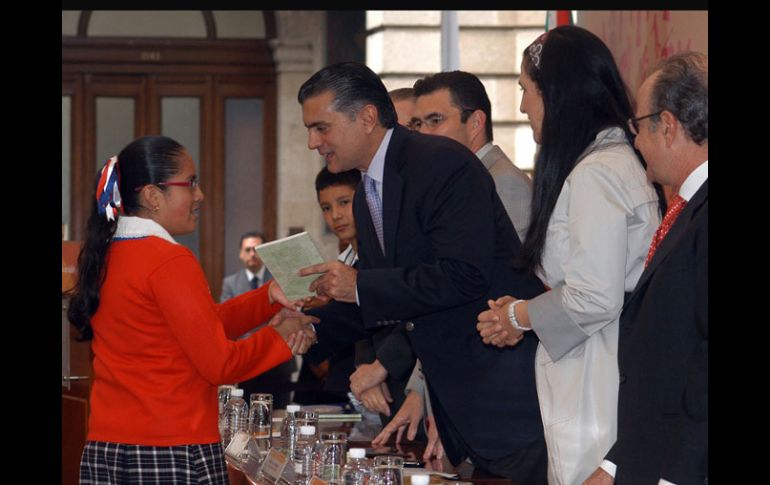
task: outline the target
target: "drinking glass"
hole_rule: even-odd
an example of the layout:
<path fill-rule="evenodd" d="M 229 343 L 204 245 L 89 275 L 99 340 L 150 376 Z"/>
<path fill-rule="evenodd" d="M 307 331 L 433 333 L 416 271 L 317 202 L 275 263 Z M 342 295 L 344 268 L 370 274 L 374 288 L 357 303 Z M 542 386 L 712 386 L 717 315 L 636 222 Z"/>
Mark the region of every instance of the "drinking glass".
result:
<path fill-rule="evenodd" d="M 391 455 L 381 455 L 375 457 L 371 480 L 371 485 L 403 485 L 403 457 Z"/>

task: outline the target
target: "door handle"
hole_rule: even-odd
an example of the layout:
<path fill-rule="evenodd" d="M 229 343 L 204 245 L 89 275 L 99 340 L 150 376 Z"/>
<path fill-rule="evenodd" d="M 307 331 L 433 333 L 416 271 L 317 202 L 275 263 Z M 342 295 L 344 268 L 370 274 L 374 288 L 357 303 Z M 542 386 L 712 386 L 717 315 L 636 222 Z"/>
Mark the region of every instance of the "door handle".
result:
<path fill-rule="evenodd" d="M 89 376 L 62 376 L 62 380 L 69 381 L 80 380 L 84 380 L 89 379 Z"/>

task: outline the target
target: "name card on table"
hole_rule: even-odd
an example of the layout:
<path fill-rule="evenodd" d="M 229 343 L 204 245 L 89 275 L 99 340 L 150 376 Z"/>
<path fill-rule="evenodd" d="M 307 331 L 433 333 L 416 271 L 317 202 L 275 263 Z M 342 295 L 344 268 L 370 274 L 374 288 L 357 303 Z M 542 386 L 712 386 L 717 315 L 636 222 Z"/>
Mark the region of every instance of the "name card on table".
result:
<path fill-rule="evenodd" d="M 267 478 L 274 483 L 277 483 L 284 471 L 289 461 L 286 455 L 274 449 L 271 449 L 266 456 L 261 468 L 261 473 Z"/>
<path fill-rule="evenodd" d="M 248 433 L 242 431 L 238 431 L 233 437 L 228 445 L 225 450 L 225 454 L 236 460 L 239 460 L 241 455 L 245 449 L 250 437 Z"/>

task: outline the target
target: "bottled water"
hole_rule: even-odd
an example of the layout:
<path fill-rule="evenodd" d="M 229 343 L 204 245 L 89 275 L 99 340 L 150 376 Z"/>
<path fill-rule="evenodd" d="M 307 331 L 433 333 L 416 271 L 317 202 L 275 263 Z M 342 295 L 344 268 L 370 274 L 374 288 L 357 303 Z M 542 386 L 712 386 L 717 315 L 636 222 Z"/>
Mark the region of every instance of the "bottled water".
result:
<path fill-rule="evenodd" d="M 223 437 L 223 446 L 227 447 L 235 434 L 239 431 L 247 431 L 248 410 L 248 406 L 243 397 L 243 390 L 235 388 L 230 392 L 230 398 L 225 405 L 224 409 L 225 423 Z"/>
<path fill-rule="evenodd" d="M 368 485 L 371 477 L 371 470 L 365 457 L 365 448 L 351 448 L 348 453 L 349 458 L 342 471 L 342 479 L 344 485 Z"/>
<path fill-rule="evenodd" d="M 296 422 L 294 414 L 300 410 L 300 405 L 291 404 L 286 407 L 286 414 L 282 422 L 281 426 L 279 442 L 277 445 L 278 449 L 284 453 L 289 460 L 293 460 L 297 430 Z"/>
<path fill-rule="evenodd" d="M 308 483 L 314 472 L 313 459 L 313 447 L 315 440 L 315 426 L 301 426 L 300 433 L 297 438 L 296 443 L 294 457 L 294 468 L 297 485 L 304 485 Z"/>
<path fill-rule="evenodd" d="M 323 434 L 319 435 L 317 432 L 317 437 L 314 443 L 313 448 L 313 474 L 320 478 L 322 474 L 323 454 L 324 442 L 323 438 L 327 435 Z"/>
<path fill-rule="evenodd" d="M 229 385 L 222 385 L 218 387 L 218 428 L 221 440 L 224 443 L 225 430 L 226 422 L 224 410 L 225 405 L 230 398 L 230 392 L 237 386 Z"/>
<path fill-rule="evenodd" d="M 321 463 L 321 478 L 328 483 L 333 484 L 342 484 L 342 469 L 345 463 L 345 452 L 347 437 L 345 433 L 341 432 L 331 432 L 324 435 L 323 439 L 324 445 L 322 450 Z"/>

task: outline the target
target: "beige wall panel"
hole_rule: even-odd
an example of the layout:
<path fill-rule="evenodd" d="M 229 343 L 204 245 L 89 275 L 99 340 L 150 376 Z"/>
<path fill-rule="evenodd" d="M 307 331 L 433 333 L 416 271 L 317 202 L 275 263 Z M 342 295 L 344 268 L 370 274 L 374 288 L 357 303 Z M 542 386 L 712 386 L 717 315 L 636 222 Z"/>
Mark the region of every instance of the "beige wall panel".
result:
<path fill-rule="evenodd" d="M 440 11 L 422 10 L 393 10 L 391 11 L 373 10 L 367 12 L 367 16 L 366 25 L 367 29 L 371 29 L 383 26 L 401 25 L 420 26 L 440 26 L 441 16 Z"/>
<path fill-rule="evenodd" d="M 239 38 L 246 39 L 265 38 L 265 25 L 263 11 L 254 10 L 256 11 L 212 11 L 216 25 L 217 33 L 217 38 L 227 39 L 228 38 Z"/>
<path fill-rule="evenodd" d="M 458 11 L 458 21 L 460 26 L 502 26 L 515 27 L 544 26 L 545 22 L 545 11 L 511 11 L 507 10 L 495 11 L 472 11 Z"/>
<path fill-rule="evenodd" d="M 460 65 L 463 70 L 479 75 L 486 73 L 512 73 L 516 71 L 516 58 L 513 52 L 516 48 L 519 34 L 512 30 L 460 30 Z"/>
<path fill-rule="evenodd" d="M 518 111 L 519 103 L 518 97 L 519 87 L 515 78 L 486 78 L 480 75 L 480 79 L 484 85 L 493 108 L 492 111 L 493 121 L 503 121 L 510 122 L 522 120 Z"/>
<path fill-rule="evenodd" d="M 194 11 L 104 11 L 92 11 L 88 29 L 88 36 L 103 36 L 110 37 L 121 36 L 152 37 L 201 38 L 206 38 L 207 32 L 203 16 L 200 10 Z"/>
<path fill-rule="evenodd" d="M 515 162 L 522 170 L 531 170 L 534 166 L 534 159 L 537 147 L 533 140 L 532 130 L 528 124 L 521 124 L 513 127 L 514 136 L 515 158 Z"/>
<path fill-rule="evenodd" d="M 517 167 L 523 170 L 531 170 L 533 167 L 533 163 L 536 146 L 532 138 L 532 131 L 528 124 L 495 123 L 494 128 L 494 142 L 500 146 Z"/>
<path fill-rule="evenodd" d="M 535 27 L 544 29 L 546 18 L 546 11 L 536 10 L 524 10 L 522 11 L 508 11 L 503 13 L 506 15 L 510 15 L 512 23 L 513 23 L 519 27 Z"/>
<path fill-rule="evenodd" d="M 366 41 L 366 65 L 376 73 L 382 73 L 384 68 L 385 58 L 385 52 L 383 48 L 384 37 L 385 33 L 383 32 L 378 32 L 367 36 Z"/>
<path fill-rule="evenodd" d="M 325 50 L 324 46 L 325 30 L 325 11 L 276 11 L 276 25 L 279 38 L 271 42 L 276 60 L 277 80 L 277 183 L 278 212 L 277 237 L 286 237 L 291 227 L 303 227 L 317 240 L 324 255 L 334 255 L 326 247 L 333 249 L 324 239 L 324 223 L 317 203 L 314 185 L 315 176 L 322 165 L 317 151 L 310 151 L 307 146 L 307 131 L 303 124 L 301 107 L 297 101 L 297 94 L 300 87 L 313 73 L 325 65 Z"/>
<path fill-rule="evenodd" d="M 515 73 L 520 75 L 520 68 L 524 49 L 528 46 L 544 32 L 544 27 L 537 29 L 530 29 L 517 32 L 516 37 L 515 60 Z"/>
<path fill-rule="evenodd" d="M 76 36 L 77 34 L 78 25 L 81 12 L 80 10 L 68 10 L 66 11 L 62 11 L 62 36 Z"/>
<path fill-rule="evenodd" d="M 413 72 L 417 73 L 428 72 L 436 72 L 440 70 L 440 34 L 439 30 L 431 31 L 422 31 L 387 29 L 386 31 L 370 36 L 370 40 L 382 35 L 381 44 L 379 52 L 383 55 L 382 63 L 379 70 L 374 68 L 374 64 L 369 64 L 374 71 L 387 74 L 389 72 L 406 73 Z M 367 44 L 367 52 L 376 52 L 368 50 L 371 45 Z"/>

